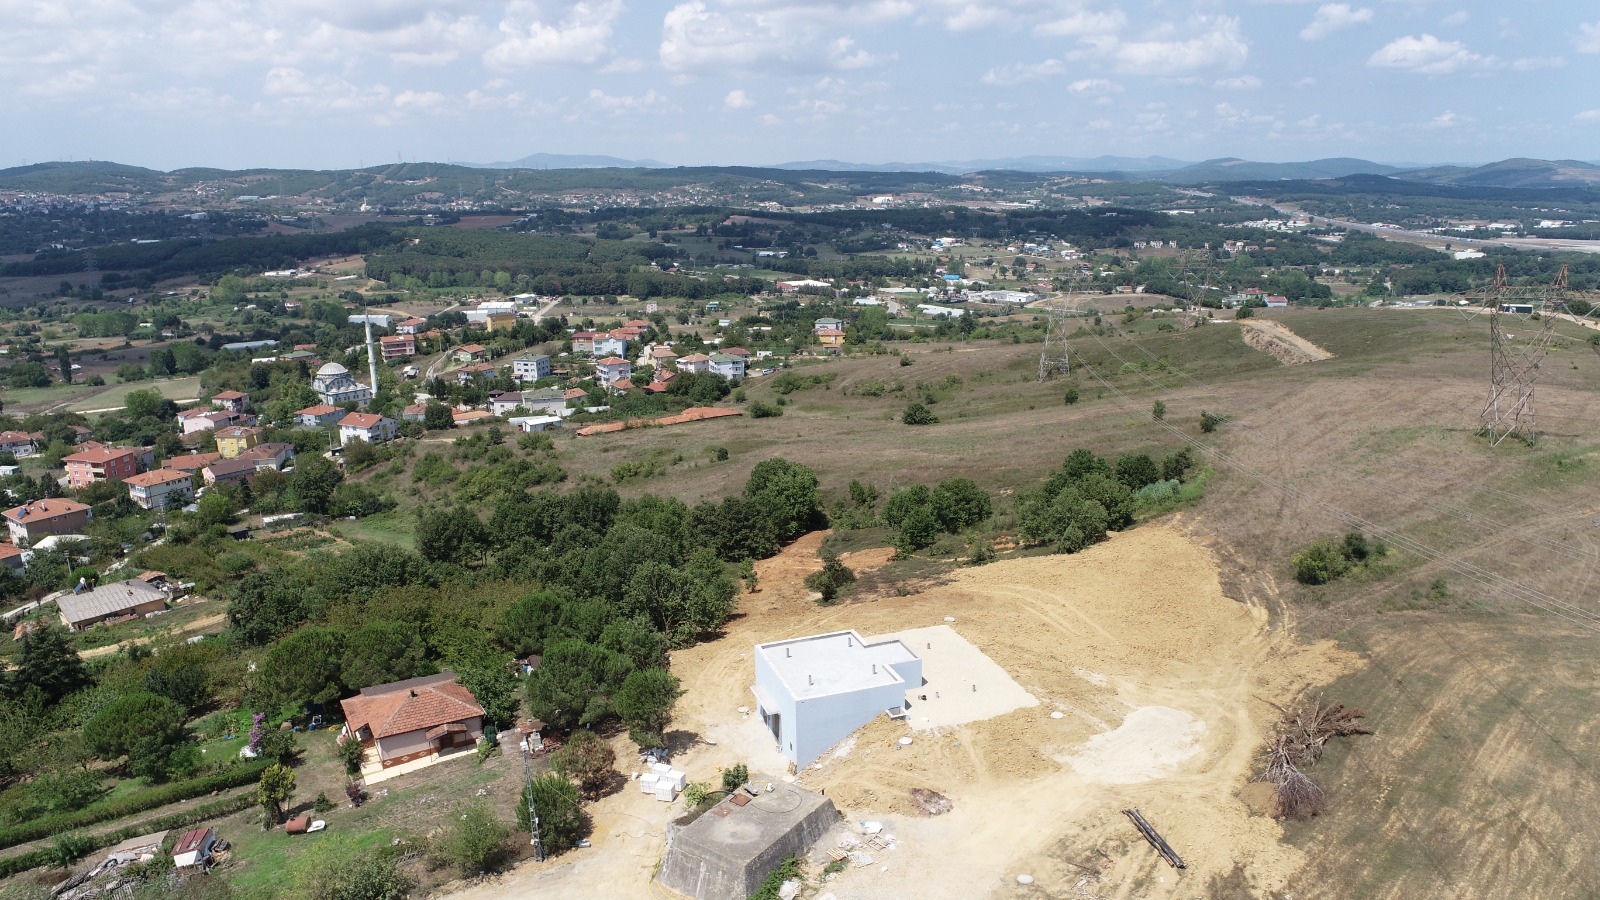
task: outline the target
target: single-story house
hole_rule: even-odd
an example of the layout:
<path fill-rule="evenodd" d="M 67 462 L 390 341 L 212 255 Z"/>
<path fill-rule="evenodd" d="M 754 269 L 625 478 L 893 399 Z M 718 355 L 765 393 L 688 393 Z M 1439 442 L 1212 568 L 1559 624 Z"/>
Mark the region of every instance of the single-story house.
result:
<path fill-rule="evenodd" d="M 215 828 L 203 826 L 183 833 L 178 839 L 172 850 L 173 863 L 176 868 L 184 868 L 194 866 L 209 867 L 212 857 L 212 852 L 217 840 Z"/>
<path fill-rule="evenodd" d="M 5 431 L 0 433 L 0 453 L 8 452 L 19 458 L 29 456 L 36 452 L 36 445 L 33 437 L 28 433 L 17 431 Z"/>
<path fill-rule="evenodd" d="M 458 684 L 454 673 L 448 672 L 365 688 L 357 696 L 340 701 L 346 720 L 342 736 L 359 740 L 364 747 L 375 750 L 378 759 L 384 768 L 456 749 L 474 746 L 482 736 L 484 711 L 470 691 Z"/>
<path fill-rule="evenodd" d="M 484 359 L 488 349 L 482 345 L 476 344 L 468 344 L 457 348 L 452 355 L 457 361 L 464 362 L 469 362 Z"/>
<path fill-rule="evenodd" d="M 56 601 L 63 624 L 72 631 L 79 631 L 109 619 L 165 610 L 168 598 L 167 593 L 141 580 L 135 578 L 76 593 L 64 593 Z"/>
<path fill-rule="evenodd" d="M 453 427 L 464 427 L 488 421 L 495 418 L 495 414 L 486 410 L 452 410 L 452 417 Z"/>
<path fill-rule="evenodd" d="M 519 408 L 524 408 L 523 394 L 519 392 L 496 392 L 499 396 L 492 396 L 490 400 L 490 411 L 495 416 L 507 416 Z"/>
<path fill-rule="evenodd" d="M 401 421 L 410 421 L 421 422 L 425 420 L 427 405 L 426 403 L 416 403 L 404 407 L 401 414 Z"/>
<path fill-rule="evenodd" d="M 903 714 L 907 690 L 922 685 L 922 661 L 899 639 L 869 644 L 854 629 L 757 645 L 754 658 L 756 682 L 753 690 L 761 717 L 784 756 L 801 768 L 881 713 Z"/>
<path fill-rule="evenodd" d="M 27 552 L 9 543 L 0 543 L 0 567 L 6 568 L 19 575 L 25 571 L 26 566 Z"/>

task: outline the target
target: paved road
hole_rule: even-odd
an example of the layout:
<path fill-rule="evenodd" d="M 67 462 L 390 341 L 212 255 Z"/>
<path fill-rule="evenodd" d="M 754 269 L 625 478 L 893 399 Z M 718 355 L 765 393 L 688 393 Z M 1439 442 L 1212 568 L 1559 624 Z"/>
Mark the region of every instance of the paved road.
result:
<path fill-rule="evenodd" d="M 1418 232 L 1314 215 L 1292 206 L 1248 201 L 1236 198 L 1237 202 L 1249 205 L 1264 205 L 1284 214 L 1305 216 L 1314 224 L 1325 224 L 1368 233 L 1392 240 L 1442 246 L 1447 243 L 1454 247 L 1469 248 L 1495 246 L 1526 250 L 1567 251 L 1589 253 L 1600 253 L 1600 241 L 1589 241 L 1537 238 L 1521 238 L 1487 239 L 1447 237 L 1425 232 Z"/>

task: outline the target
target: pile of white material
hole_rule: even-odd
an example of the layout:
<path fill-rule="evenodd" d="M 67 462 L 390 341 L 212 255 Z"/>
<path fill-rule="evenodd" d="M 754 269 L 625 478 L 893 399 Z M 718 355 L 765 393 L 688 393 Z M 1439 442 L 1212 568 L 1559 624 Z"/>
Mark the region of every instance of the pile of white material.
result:
<path fill-rule="evenodd" d="M 1205 723 L 1182 711 L 1168 707 L 1150 706 L 1132 710 L 1117 729 L 1090 738 L 1079 751 L 1063 760 L 1079 774 L 1092 781 L 1108 784 L 1131 784 L 1147 781 L 1175 771 L 1186 761 L 1201 751 L 1199 741 L 1206 731 Z"/>
<path fill-rule="evenodd" d="M 642 793 L 653 796 L 658 800 L 665 802 L 673 802 L 677 793 L 682 790 L 686 782 L 686 776 L 684 772 L 674 769 L 669 765 L 662 762 L 651 765 L 651 771 L 640 775 L 637 779 Z"/>

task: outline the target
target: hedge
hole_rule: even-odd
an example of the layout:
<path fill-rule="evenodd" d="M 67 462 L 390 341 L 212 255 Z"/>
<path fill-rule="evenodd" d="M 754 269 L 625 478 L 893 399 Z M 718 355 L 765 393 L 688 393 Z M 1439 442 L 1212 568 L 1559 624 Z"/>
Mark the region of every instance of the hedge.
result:
<path fill-rule="evenodd" d="M 85 836 L 87 842 L 86 851 L 90 853 L 150 833 L 189 828 L 201 822 L 239 812 L 257 804 L 254 793 L 247 792 L 235 797 L 227 798 L 178 813 L 142 822 L 99 835 Z M 0 860 L 0 880 L 21 872 L 52 864 L 56 861 L 54 847 L 45 847 L 15 856 Z"/>
<path fill-rule="evenodd" d="M 258 760 L 230 768 L 220 773 L 156 788 L 107 803 L 72 812 L 45 817 L 0 830 L 0 850 L 64 832 L 120 818 L 173 803 L 256 782 L 271 760 Z"/>

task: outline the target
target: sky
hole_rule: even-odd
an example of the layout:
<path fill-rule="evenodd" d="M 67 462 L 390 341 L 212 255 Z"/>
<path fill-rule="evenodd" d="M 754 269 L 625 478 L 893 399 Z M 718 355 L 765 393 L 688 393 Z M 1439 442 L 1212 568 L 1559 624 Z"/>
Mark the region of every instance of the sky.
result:
<path fill-rule="evenodd" d="M 58 159 L 102 159 L 163 169 L 186 167 L 342 168 L 396 161 L 504 161 L 536 153 L 604 154 L 683 165 L 761 165 L 813 158 L 883 163 L 1049 156 L 1156 155 L 1188 160 L 1230 156 L 1277 162 L 1347 155 L 1395 163 L 1479 163 L 1514 156 L 1600 160 L 1600 5 L 1588 0 L 1350 0 L 686 0 L 512 0 L 0 0 L 0 167 Z"/>

